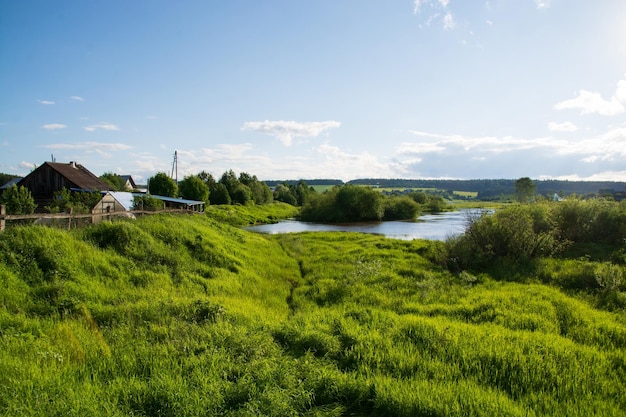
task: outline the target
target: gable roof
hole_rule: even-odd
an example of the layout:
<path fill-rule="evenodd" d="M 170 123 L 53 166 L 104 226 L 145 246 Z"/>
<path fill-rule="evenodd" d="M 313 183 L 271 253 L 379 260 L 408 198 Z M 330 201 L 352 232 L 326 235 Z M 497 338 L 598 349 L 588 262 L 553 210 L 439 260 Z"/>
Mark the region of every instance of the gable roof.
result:
<path fill-rule="evenodd" d="M 136 188 L 136 184 L 131 175 L 119 175 L 119 177 L 123 180 L 125 184 L 128 183 L 133 189 Z"/>
<path fill-rule="evenodd" d="M 99 179 L 96 175 L 92 173 L 83 166 L 74 162 L 67 163 L 45 162 L 36 171 L 45 165 L 46 165 L 54 170 L 64 177 L 78 188 L 85 191 L 104 191 L 112 189 L 107 183 Z"/>

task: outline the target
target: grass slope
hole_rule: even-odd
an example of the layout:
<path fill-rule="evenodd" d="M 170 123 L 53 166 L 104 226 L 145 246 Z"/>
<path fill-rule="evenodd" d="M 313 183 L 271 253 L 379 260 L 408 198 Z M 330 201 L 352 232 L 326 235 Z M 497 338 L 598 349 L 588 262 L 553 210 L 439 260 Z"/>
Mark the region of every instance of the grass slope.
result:
<path fill-rule="evenodd" d="M 127 416 L 287 415 L 328 416 L 351 415 L 409 416 L 576 415 L 619 415 L 626 407 L 626 329 L 624 312 L 611 313 L 594 309 L 586 302 L 545 285 L 495 282 L 487 276 L 452 275 L 429 261 L 438 256 L 438 243 L 421 241 L 408 242 L 350 233 L 312 233 L 266 236 L 249 233 L 225 223 L 223 211 L 216 215 L 175 216 L 161 215 L 98 225 L 69 232 L 43 227 L 17 227 L 0 234 L 0 414 L 23 416 Z M 230 224 L 243 224 L 250 215 L 246 207 L 227 210 Z"/>

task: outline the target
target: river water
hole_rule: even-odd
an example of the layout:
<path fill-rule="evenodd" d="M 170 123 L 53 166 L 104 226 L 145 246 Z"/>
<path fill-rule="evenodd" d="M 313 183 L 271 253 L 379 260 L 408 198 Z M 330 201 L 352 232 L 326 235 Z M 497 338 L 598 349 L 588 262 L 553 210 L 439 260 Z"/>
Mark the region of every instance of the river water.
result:
<path fill-rule="evenodd" d="M 394 221 L 333 224 L 312 223 L 293 220 L 284 220 L 274 224 L 266 224 L 247 227 L 246 230 L 255 232 L 272 234 L 304 232 L 309 231 L 337 231 L 369 233 L 383 235 L 390 238 L 406 240 L 420 239 L 437 240 L 445 240 L 450 237 L 464 232 L 470 213 L 475 213 L 475 209 L 471 210 L 461 210 L 436 214 L 424 214 L 414 221 Z"/>

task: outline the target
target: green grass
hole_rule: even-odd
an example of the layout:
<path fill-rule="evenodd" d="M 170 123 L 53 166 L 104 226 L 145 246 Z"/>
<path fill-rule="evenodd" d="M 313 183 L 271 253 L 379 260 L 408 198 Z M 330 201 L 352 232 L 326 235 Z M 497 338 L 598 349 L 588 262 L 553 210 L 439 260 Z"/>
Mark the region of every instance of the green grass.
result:
<path fill-rule="evenodd" d="M 626 407 L 626 314 L 623 309 L 601 309 L 606 290 L 587 289 L 582 293 L 562 290 L 564 280 L 577 281 L 595 273 L 612 274 L 617 266 L 606 267 L 606 259 L 545 259 L 524 282 L 495 281 L 489 274 L 452 274 L 439 266 L 441 242 L 403 241 L 352 233 L 312 233 L 262 236 L 233 227 L 283 215 L 291 209 L 277 204 L 264 213 L 262 207 L 216 207 L 203 216 L 154 215 L 131 221 L 118 221 L 70 231 L 41 227 L 14 227 L 0 234 L 0 415 L 23 416 L 208 416 L 301 416 L 491 416 L 495 415 L 558 416 L 620 415 Z"/>

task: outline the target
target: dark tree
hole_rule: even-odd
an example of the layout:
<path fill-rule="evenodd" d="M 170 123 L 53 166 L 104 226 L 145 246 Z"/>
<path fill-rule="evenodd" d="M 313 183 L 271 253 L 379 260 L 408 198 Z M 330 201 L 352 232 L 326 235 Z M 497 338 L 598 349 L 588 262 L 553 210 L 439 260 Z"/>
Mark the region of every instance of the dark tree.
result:
<path fill-rule="evenodd" d="M 211 204 L 216 205 L 231 205 L 231 199 L 227 189 L 225 185 L 221 183 L 216 183 L 215 188 L 211 190 L 210 195 Z"/>
<path fill-rule="evenodd" d="M 241 184 L 238 179 L 233 170 L 230 170 L 223 173 L 222 177 L 220 178 L 219 182 L 225 186 L 228 192 L 232 199 L 235 189 Z"/>
<path fill-rule="evenodd" d="M 287 203 L 294 206 L 298 205 L 297 198 L 291 193 L 290 187 L 284 184 L 279 184 L 274 191 L 274 200 L 282 202 Z"/>
<path fill-rule="evenodd" d="M 520 202 L 524 203 L 532 201 L 534 197 L 536 189 L 536 185 L 529 177 L 523 177 L 515 181 L 515 191 L 516 199 Z"/>

